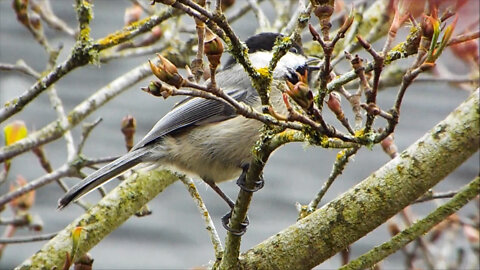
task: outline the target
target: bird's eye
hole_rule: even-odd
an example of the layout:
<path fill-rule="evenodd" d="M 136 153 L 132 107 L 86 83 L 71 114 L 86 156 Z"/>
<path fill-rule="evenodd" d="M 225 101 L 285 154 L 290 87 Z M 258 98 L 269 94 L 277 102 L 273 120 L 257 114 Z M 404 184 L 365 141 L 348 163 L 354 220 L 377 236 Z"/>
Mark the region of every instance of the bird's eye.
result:
<path fill-rule="evenodd" d="M 291 82 L 291 83 L 295 85 L 297 82 L 298 84 L 300 77 L 299 79 L 298 74 L 295 69 L 289 68 L 287 68 L 286 79 Z"/>
<path fill-rule="evenodd" d="M 294 47 L 293 47 L 289 49 L 289 52 L 291 52 L 295 54 L 299 53 L 298 52 L 298 49 Z"/>

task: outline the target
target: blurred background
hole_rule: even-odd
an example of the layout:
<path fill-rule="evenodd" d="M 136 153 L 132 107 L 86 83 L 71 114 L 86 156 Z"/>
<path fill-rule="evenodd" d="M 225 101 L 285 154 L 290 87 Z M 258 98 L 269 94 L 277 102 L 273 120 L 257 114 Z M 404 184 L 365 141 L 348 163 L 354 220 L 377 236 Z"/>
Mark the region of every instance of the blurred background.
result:
<path fill-rule="evenodd" d="M 154 214 L 141 218 L 133 217 L 91 250 L 95 269 L 180 269 L 201 266 L 215 257 L 200 214 L 184 186 L 178 181 L 148 204 Z M 296 202 L 306 204 L 313 198 L 330 173 L 337 151 L 297 143 L 284 146 L 271 157 L 264 173 L 265 187 L 254 195 L 249 213 L 250 225 L 242 241 L 242 250 L 246 250 L 295 222 L 297 218 Z M 179 99 L 175 98 L 157 99 L 139 90 L 149 83 L 150 77 L 131 88 L 89 116 L 86 122 L 92 122 L 99 118 L 104 119 L 93 131 L 85 146 L 84 154 L 90 157 L 101 157 L 125 154 L 124 138 L 120 130 L 121 119 L 129 113 L 136 118 L 138 124 L 136 140 L 140 139 Z M 408 90 L 403 105 L 401 119 L 395 133 L 396 144 L 401 152 L 445 117 L 470 94 L 454 85 L 433 82 L 417 83 Z M 58 82 L 55 86 L 67 112 L 108 83 L 155 56 L 151 55 L 111 61 L 97 66 L 90 65 L 76 69 Z M 18 21 L 11 7 L 12 1 L 0 0 L 0 63 L 14 63 L 21 58 L 38 72 L 44 70 L 47 59 L 46 53 Z M 322 205 L 350 188 L 390 160 L 378 145 L 372 149 L 362 148 L 349 164 L 327 193 Z M 57 200 L 64 193 L 55 183 L 38 189 L 36 193 L 36 202 L 31 211 L 41 217 L 44 223 L 43 233 L 59 231 L 84 211 L 75 204 L 61 211 L 56 210 Z M 125 8 L 131 5 L 131 1 L 123 0 L 113 1 L 95 0 L 94 5 L 94 18 L 91 23 L 92 37 L 97 39 L 122 28 Z M 30 130 L 40 129 L 57 118 L 47 94 L 43 93 L 22 111 L 0 125 L 2 129 L 8 123 L 17 119 L 25 121 Z M 1 71 L 0 76 L 0 103 L 3 104 L 22 93 L 34 83 L 32 78 L 19 73 Z M 478 153 L 438 185 L 434 191 L 445 191 L 456 190 L 478 175 L 478 157 Z M 0 260 L 0 269 L 11 269 L 40 249 L 44 241 L 25 244 L 13 244 L 6 247 Z M 12 183 L 18 174 L 30 181 L 42 176 L 44 172 L 34 154 L 26 153 L 14 159 L 8 181 Z M 197 186 L 211 214 L 222 240 L 226 236 L 219 219 L 227 212 L 224 202 L 201 182 L 197 181 Z M 355 257 L 388 239 L 387 228 L 383 225 L 353 245 L 350 250 L 351 256 Z M 45 151 L 54 168 L 61 166 L 66 159 L 67 154 L 64 139 L 59 139 L 45 146 Z M 52 7 L 56 15 L 73 27 L 77 25 L 73 1 L 52 0 Z M 74 43 L 71 37 L 45 27 L 46 34 L 53 46 L 64 45 L 58 63 L 66 59 Z M 258 25 L 254 15 L 250 11 L 245 17 L 232 25 L 243 40 L 253 34 Z M 464 75 L 469 71 L 468 67 L 447 51 L 442 62 L 452 73 Z M 393 87 L 381 92 L 378 97 L 381 108 L 389 108 L 395 99 L 397 87 Z M 435 208 L 441 201 L 432 201 L 412 206 L 414 218 L 427 213 Z M 383 269 L 403 269 L 402 254 L 396 254 L 383 261 Z M 235 198 L 239 188 L 233 181 L 219 185 L 226 193 Z M 321 264 L 318 269 L 336 268 L 341 264 L 338 255 Z M 478 1 L 473 0 L 466 6 L 478 17 Z M 79 142 L 81 130 L 80 125 L 72 130 L 75 142 Z M 94 192 L 86 198 L 93 203 L 99 199 L 99 194 Z M 335 123 L 335 117 L 326 109 L 324 113 L 330 122 Z M 15 236 L 30 235 L 35 233 L 20 229 Z M 8 183 L 0 187 L 1 195 L 8 191 Z M 117 179 L 106 186 L 108 190 L 119 183 Z M 461 210 L 467 213 L 476 209 L 471 205 Z M 268 16 L 273 17 L 272 8 L 265 8 Z M 70 186 L 79 179 L 65 179 Z M 8 216 L 9 208 L 1 215 Z M 270 7 L 266 0 L 262 7 Z M 377 43 L 379 50 L 384 43 Z M 343 109 L 349 113 L 348 106 Z M 459 25 L 466 23 L 460 20 Z"/>

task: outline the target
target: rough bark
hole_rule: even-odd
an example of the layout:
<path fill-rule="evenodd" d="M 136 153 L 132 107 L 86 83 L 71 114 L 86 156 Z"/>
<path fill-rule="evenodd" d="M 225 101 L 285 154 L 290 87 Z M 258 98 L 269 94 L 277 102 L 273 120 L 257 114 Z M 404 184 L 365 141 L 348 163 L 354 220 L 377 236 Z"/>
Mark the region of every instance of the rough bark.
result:
<path fill-rule="evenodd" d="M 310 269 L 342 250 L 383 223 L 389 218 L 419 197 L 445 177 L 478 150 L 480 140 L 479 129 L 479 89 L 446 118 L 396 158 L 392 160 L 359 184 L 351 189 L 335 200 L 241 255 L 240 267 L 244 269 Z M 71 231 L 78 226 L 82 226 L 84 231 L 77 255 L 87 252 L 165 188 L 179 178 L 166 171 L 153 171 L 134 174 L 83 215 L 69 225 L 39 251 L 20 265 L 16 269 L 61 269 L 65 260 L 66 253 L 71 251 L 72 247 Z"/>
<path fill-rule="evenodd" d="M 477 89 L 472 95 L 444 120 L 398 156 L 386 164 L 363 181 L 339 197 L 300 221 L 266 240 L 243 254 L 239 264 L 241 269 L 310 269 L 342 250 L 376 228 L 402 209 L 422 195 L 459 166 L 478 150 L 480 141 L 479 130 L 479 90 Z"/>
<path fill-rule="evenodd" d="M 134 173 L 113 190 L 97 204 L 62 230 L 58 235 L 47 243 L 36 253 L 15 269 L 62 269 L 65 261 L 67 252 L 71 253 L 72 247 L 72 238 L 71 234 L 72 230 L 79 226 L 83 227 L 81 238 L 76 254 L 83 254 L 95 246 L 111 232 L 119 226 L 167 187 L 179 178 L 168 171 L 151 171 L 145 172 Z"/>

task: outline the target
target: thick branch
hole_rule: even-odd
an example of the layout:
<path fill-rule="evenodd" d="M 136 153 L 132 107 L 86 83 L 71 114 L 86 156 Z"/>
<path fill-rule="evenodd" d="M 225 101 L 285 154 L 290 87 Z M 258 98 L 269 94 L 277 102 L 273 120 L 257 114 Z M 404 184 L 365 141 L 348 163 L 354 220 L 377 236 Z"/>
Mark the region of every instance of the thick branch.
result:
<path fill-rule="evenodd" d="M 423 219 L 417 222 L 407 229 L 394 236 L 390 241 L 386 242 L 381 245 L 376 247 L 358 258 L 352 261 L 340 269 L 343 270 L 352 269 L 365 269 L 371 267 L 375 264 L 403 247 L 415 239 L 425 234 L 437 224 L 444 220 L 464 206 L 480 193 L 480 177 L 477 177 L 465 187 L 449 201 L 440 207 Z"/>
<path fill-rule="evenodd" d="M 111 232 L 133 215 L 147 203 L 171 184 L 178 180 L 177 176 L 167 171 L 150 171 L 134 173 L 113 190 L 96 205 L 89 210 L 70 224 L 63 230 L 57 234 L 57 236 L 47 243 L 36 253 L 16 268 L 21 269 L 62 269 L 66 257 L 66 253 L 72 251 L 72 240 L 71 233 L 73 229 L 79 226 L 83 227 L 82 237 L 78 247 L 77 254 L 83 254 L 92 248 Z"/>
<path fill-rule="evenodd" d="M 443 121 L 438 124 L 430 131 L 396 158 L 392 160 L 359 184 L 341 196 L 290 227 L 261 243 L 243 254 L 240 263 L 242 269 L 299 269 L 299 265 L 306 269 L 310 269 L 324 261 L 376 228 L 406 206 L 422 195 L 459 166 L 478 150 L 480 139 L 479 132 L 479 90 L 477 89 L 472 95 Z"/>

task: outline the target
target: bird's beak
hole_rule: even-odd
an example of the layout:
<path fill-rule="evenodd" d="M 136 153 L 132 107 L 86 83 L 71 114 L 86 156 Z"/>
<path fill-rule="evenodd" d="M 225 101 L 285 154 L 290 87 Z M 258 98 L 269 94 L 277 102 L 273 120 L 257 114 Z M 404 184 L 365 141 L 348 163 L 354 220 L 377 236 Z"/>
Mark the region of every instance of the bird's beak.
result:
<path fill-rule="evenodd" d="M 308 57 L 307 61 L 308 71 L 311 72 L 319 70 L 322 63 L 322 60 L 320 58 L 314 57 Z"/>

